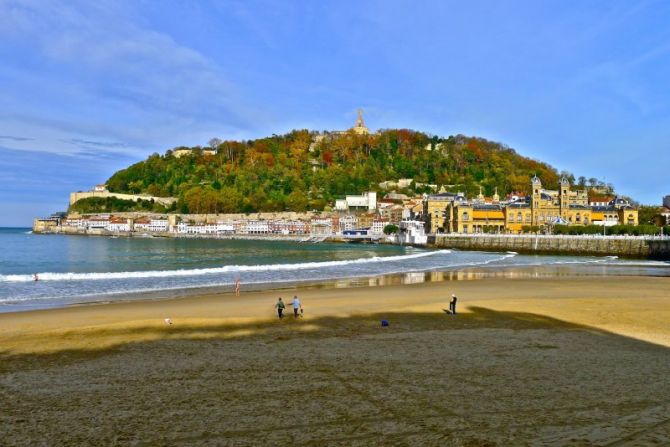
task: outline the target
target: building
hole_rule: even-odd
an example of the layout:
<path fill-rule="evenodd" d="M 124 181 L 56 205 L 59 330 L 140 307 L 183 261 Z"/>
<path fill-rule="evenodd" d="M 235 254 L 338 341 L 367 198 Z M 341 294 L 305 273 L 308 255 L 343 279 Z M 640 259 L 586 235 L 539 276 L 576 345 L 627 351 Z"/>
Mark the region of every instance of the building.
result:
<path fill-rule="evenodd" d="M 167 232 L 169 229 L 168 219 L 159 219 L 139 218 L 134 221 L 133 226 L 133 230 L 137 232 Z"/>
<path fill-rule="evenodd" d="M 358 228 L 361 229 L 370 229 L 372 226 L 373 222 L 377 217 L 378 216 L 374 213 L 364 213 L 366 214 L 362 214 L 358 215 Z"/>
<path fill-rule="evenodd" d="M 423 206 L 424 204 L 423 216 L 428 226 L 428 231 L 431 233 L 441 233 L 446 232 L 445 227 L 445 219 L 448 205 L 453 202 L 465 202 L 466 200 L 465 195 L 460 192 L 457 193 L 445 192 L 427 196 L 424 201 Z"/>
<path fill-rule="evenodd" d="M 589 206 L 594 207 L 598 207 L 607 206 L 611 201 L 615 199 L 615 196 L 605 195 L 589 194 Z"/>
<path fill-rule="evenodd" d="M 500 205 L 493 204 L 453 201 L 447 205 L 444 221 L 444 227 L 445 232 L 467 233 L 500 233 L 505 231 L 505 217 L 503 209 Z"/>
<path fill-rule="evenodd" d="M 659 214 L 660 220 L 660 222 L 657 222 L 663 225 L 670 225 L 670 208 L 663 206 L 660 210 Z"/>
<path fill-rule="evenodd" d="M 179 158 L 183 156 L 192 154 L 195 151 L 200 151 L 202 155 L 213 156 L 217 154 L 217 150 L 213 148 L 207 148 L 209 147 L 202 148 L 198 148 L 194 149 L 185 147 L 180 147 L 172 150 L 172 154 L 175 158 Z"/>
<path fill-rule="evenodd" d="M 531 181 L 532 190 L 530 196 L 507 197 L 510 201 L 500 204 L 497 193 L 491 198 L 485 198 L 481 192 L 477 198 L 468 202 L 464 196 L 447 193 L 428 196 L 424 203 L 424 217 L 430 228 L 431 233 L 447 232 L 462 233 L 480 233 L 484 232 L 507 233 L 522 233 L 525 228 L 533 226 L 543 228 L 559 225 L 601 225 L 605 226 L 618 225 L 638 225 L 638 212 L 624 198 L 614 197 L 607 203 L 603 205 L 601 200 L 591 201 L 599 205 L 590 205 L 587 190 L 572 190 L 570 183 L 565 177 L 560 179 L 560 188 L 556 190 L 549 190 L 542 187 L 541 180 L 535 176 Z"/>
<path fill-rule="evenodd" d="M 377 199 L 376 192 L 367 192 L 360 195 L 348 195 L 343 199 L 336 200 L 335 207 L 336 211 L 369 211 L 377 209 Z"/>
<path fill-rule="evenodd" d="M 87 229 L 106 229 L 110 223 L 110 219 L 109 215 L 99 215 L 97 216 L 93 216 L 88 219 L 87 224 Z"/>
<path fill-rule="evenodd" d="M 129 219 L 116 217 L 111 217 L 105 229 L 111 232 L 130 232 L 131 228 L 130 224 Z"/>
<path fill-rule="evenodd" d="M 384 231 L 383 231 L 386 226 L 390 224 L 389 220 L 384 218 L 377 218 L 372 221 L 372 223 L 370 227 L 370 233 L 372 234 L 379 235 L 384 234 Z"/>
<path fill-rule="evenodd" d="M 425 245 L 427 242 L 427 236 L 425 232 L 425 222 L 416 220 L 404 220 L 400 222 L 400 230 L 397 236 L 398 243 L 404 244 Z"/>
<path fill-rule="evenodd" d="M 248 220 L 246 226 L 247 234 L 266 234 L 270 233 L 270 225 L 268 221 L 260 220 Z"/>
<path fill-rule="evenodd" d="M 586 190 L 575 191 L 571 190 L 571 185 L 567 178 L 562 177 L 559 182 L 559 190 L 548 190 L 543 188 L 541 181 L 536 175 L 531 181 L 532 189 L 531 196 L 532 226 L 538 226 L 573 223 L 580 225 L 587 225 L 591 223 L 591 209 L 588 204 L 588 194 Z"/>
<path fill-rule="evenodd" d="M 329 236 L 333 234 L 333 222 L 331 218 L 312 218 L 310 224 L 310 233 L 314 236 Z"/>
<path fill-rule="evenodd" d="M 93 188 L 93 192 L 108 192 L 107 188 L 105 184 L 98 184 Z"/>
<path fill-rule="evenodd" d="M 409 218 L 409 211 L 404 208 L 404 206 L 395 204 L 380 208 L 379 213 L 382 218 L 387 219 L 391 223 L 397 224 L 405 218 Z"/>
<path fill-rule="evenodd" d="M 346 215 L 339 218 L 339 232 L 342 233 L 345 231 L 353 230 L 358 228 L 358 218 L 354 215 Z"/>

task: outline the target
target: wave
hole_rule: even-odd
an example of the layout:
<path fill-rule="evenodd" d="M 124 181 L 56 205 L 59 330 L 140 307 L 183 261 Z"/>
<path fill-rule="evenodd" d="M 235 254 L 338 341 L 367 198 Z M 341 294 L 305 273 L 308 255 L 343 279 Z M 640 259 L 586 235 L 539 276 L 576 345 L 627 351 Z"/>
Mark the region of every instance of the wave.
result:
<path fill-rule="evenodd" d="M 71 281 L 148 278 L 182 277 L 241 272 L 283 271 L 317 269 L 341 266 L 385 262 L 401 261 L 441 254 L 450 253 L 450 250 L 438 250 L 405 255 L 363 258 L 351 260 L 283 264 L 243 265 L 235 265 L 211 268 L 147 271 L 106 272 L 102 273 L 77 273 L 73 272 L 61 273 L 48 272 L 36 273 L 40 281 Z M 35 281 L 34 274 L 27 275 L 0 275 L 0 282 L 30 282 Z"/>

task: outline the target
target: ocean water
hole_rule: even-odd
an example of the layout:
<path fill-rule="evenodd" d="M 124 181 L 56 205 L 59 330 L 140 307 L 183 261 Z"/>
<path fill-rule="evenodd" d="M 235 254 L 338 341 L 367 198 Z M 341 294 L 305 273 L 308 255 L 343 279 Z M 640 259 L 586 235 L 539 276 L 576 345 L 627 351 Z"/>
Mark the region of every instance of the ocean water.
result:
<path fill-rule="evenodd" d="M 61 306 L 74 303 L 139 298 L 148 293 L 170 295 L 183 294 L 202 288 L 233 289 L 235 281 L 239 278 L 245 290 L 296 283 L 336 281 L 378 277 L 386 275 L 407 275 L 408 281 L 416 281 L 421 272 L 461 272 L 485 269 L 489 271 L 512 271 L 528 267 L 555 268 L 557 274 L 619 274 L 670 275 L 670 263 L 656 261 L 624 260 L 613 257 L 539 256 L 498 253 L 457 251 L 370 244 L 340 244 L 214 239 L 118 238 L 31 234 L 30 229 L 0 228 L 0 312 Z"/>

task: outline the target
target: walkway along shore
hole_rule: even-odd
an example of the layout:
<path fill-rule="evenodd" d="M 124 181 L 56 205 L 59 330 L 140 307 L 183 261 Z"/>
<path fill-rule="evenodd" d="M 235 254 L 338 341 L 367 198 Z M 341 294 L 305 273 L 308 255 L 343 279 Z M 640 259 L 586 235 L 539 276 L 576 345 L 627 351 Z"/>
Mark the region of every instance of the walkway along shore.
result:
<path fill-rule="evenodd" d="M 429 235 L 428 242 L 430 246 L 463 250 L 492 251 L 510 251 L 529 254 L 561 254 L 607 256 L 616 256 L 633 258 L 664 259 L 670 260 L 670 236 L 615 236 L 585 235 L 581 236 L 561 235 L 513 235 L 479 234 L 474 235 L 460 234 Z"/>

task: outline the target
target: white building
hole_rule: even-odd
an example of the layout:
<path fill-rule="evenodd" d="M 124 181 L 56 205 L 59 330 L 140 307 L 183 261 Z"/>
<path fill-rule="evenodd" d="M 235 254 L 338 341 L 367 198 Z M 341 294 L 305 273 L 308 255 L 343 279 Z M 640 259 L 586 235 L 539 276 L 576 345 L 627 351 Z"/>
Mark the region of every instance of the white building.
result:
<path fill-rule="evenodd" d="M 110 222 L 109 216 L 94 216 L 89 218 L 87 224 L 87 229 L 106 229 Z"/>
<path fill-rule="evenodd" d="M 270 226 L 268 221 L 258 220 L 249 220 L 247 222 L 246 229 L 248 234 L 268 234 L 270 231 Z"/>
<path fill-rule="evenodd" d="M 339 218 L 339 231 L 341 232 L 356 229 L 358 226 L 358 218 L 354 215 L 347 215 Z"/>
<path fill-rule="evenodd" d="M 343 199 L 336 200 L 335 209 L 339 211 L 360 210 L 370 211 L 376 209 L 377 205 L 377 201 L 376 192 L 367 192 L 360 195 L 348 195 Z"/>
<path fill-rule="evenodd" d="M 220 221 L 218 222 L 217 223 L 217 234 L 233 234 L 235 231 L 234 223 L 231 221 Z"/>
<path fill-rule="evenodd" d="M 156 232 L 167 232 L 169 228 L 168 220 L 162 219 L 149 219 L 145 220 L 139 220 L 135 222 L 133 226 L 135 231 Z"/>
<path fill-rule="evenodd" d="M 62 225 L 67 226 L 78 228 L 85 228 L 87 225 L 87 220 L 80 218 L 66 218 L 62 223 Z"/>
<path fill-rule="evenodd" d="M 105 228 L 107 231 L 114 232 L 130 232 L 130 225 L 127 219 L 117 218 L 113 218 L 108 221 L 108 223 Z"/>
<path fill-rule="evenodd" d="M 380 235 L 384 233 L 383 231 L 386 225 L 389 225 L 389 220 L 387 219 L 375 219 L 372 223 L 370 230 L 371 233 L 376 235 Z"/>
<path fill-rule="evenodd" d="M 400 232 L 398 235 L 398 243 L 406 244 L 425 245 L 427 242 L 427 237 L 424 226 L 426 222 L 413 220 L 404 220 L 400 222 Z"/>

